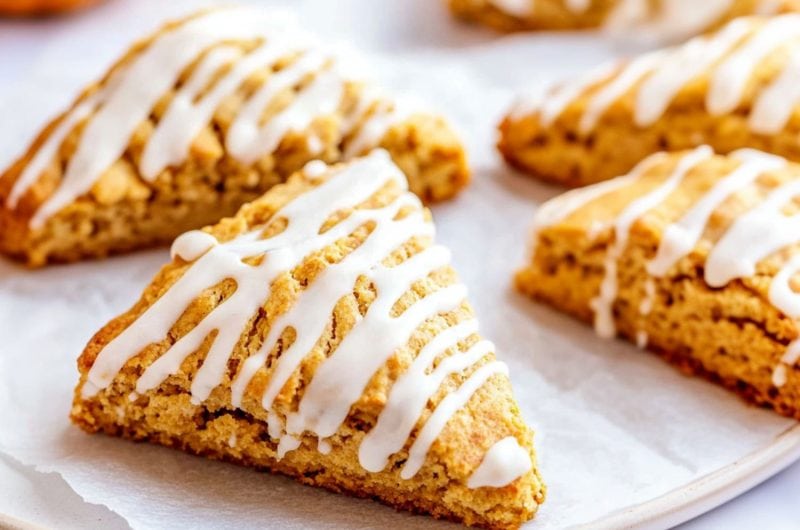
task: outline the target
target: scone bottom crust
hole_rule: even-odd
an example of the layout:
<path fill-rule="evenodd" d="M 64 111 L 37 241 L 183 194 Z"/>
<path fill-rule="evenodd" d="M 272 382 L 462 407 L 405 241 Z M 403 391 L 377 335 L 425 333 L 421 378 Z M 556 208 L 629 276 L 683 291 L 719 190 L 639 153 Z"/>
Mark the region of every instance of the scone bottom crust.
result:
<path fill-rule="evenodd" d="M 216 226 L 184 234 L 173 243 L 174 261 L 163 268 L 135 306 L 95 334 L 78 361 L 80 376 L 71 416 L 85 430 L 152 442 L 289 475 L 303 482 L 484 528 L 514 528 L 532 517 L 545 496 L 536 466 L 531 431 L 525 424 L 512 394 L 506 365 L 495 359 L 493 345 L 479 336 L 475 317 L 449 261 L 449 251 L 433 242 L 431 215 L 407 189 L 406 179 L 386 153 L 378 150 L 367 157 L 329 168 L 318 161 Z"/>
<path fill-rule="evenodd" d="M 46 127 L 21 159 L 0 176 L 0 251 L 34 266 L 104 256 L 171 242 L 179 234 L 231 215 L 314 158 L 330 163 L 351 159 L 378 147 L 385 148 L 407 176 L 412 190 L 426 201 L 449 199 L 468 183 L 470 175 L 463 146 L 444 119 L 388 95 L 351 75 L 340 58 L 299 28 L 291 18 L 252 8 L 229 8 L 206 11 L 167 25 L 153 35 L 133 45 L 102 80 L 88 87 L 68 111 Z"/>
<path fill-rule="evenodd" d="M 621 336 L 664 357 L 684 371 L 701 375 L 728 387 L 751 402 L 772 408 L 784 415 L 800 419 L 800 289 L 798 285 L 800 238 L 797 234 L 800 187 L 800 166 L 776 156 L 753 150 L 741 150 L 722 157 L 705 146 L 687 152 L 652 155 L 626 176 L 571 191 L 541 206 L 536 216 L 531 262 L 515 276 L 519 291 L 591 323 L 601 337 Z"/>

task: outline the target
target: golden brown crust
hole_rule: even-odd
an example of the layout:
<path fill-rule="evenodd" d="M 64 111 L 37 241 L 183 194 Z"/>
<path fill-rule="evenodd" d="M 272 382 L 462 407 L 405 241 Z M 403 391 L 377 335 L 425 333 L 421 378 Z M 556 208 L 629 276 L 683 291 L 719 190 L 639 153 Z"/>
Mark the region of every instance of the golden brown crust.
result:
<path fill-rule="evenodd" d="M 101 1 L 99 0 L 0 0 L 0 14 L 16 16 L 32 16 L 60 14 L 88 7 Z"/>
<path fill-rule="evenodd" d="M 769 298 L 769 285 L 789 254 L 779 253 L 759 263 L 755 276 L 733 281 L 721 288 L 711 288 L 704 279 L 705 262 L 712 246 L 736 218 L 778 185 L 799 177 L 800 167 L 765 174 L 757 180 L 756 191 L 749 189 L 728 198 L 713 215 L 699 244 L 662 278 L 654 278 L 656 291 L 651 310 L 646 316 L 641 313 L 641 303 L 646 297 L 646 282 L 650 277 L 644 266 L 655 254 L 666 226 L 677 219 L 719 179 L 738 165 L 732 158 L 717 156 L 693 169 L 666 201 L 648 212 L 633 224 L 629 241 L 618 262 L 618 294 L 613 305 L 613 315 L 619 335 L 635 342 L 643 331 L 647 336 L 647 347 L 688 373 L 704 376 L 734 391 L 752 403 L 770 407 L 784 415 L 800 419 L 800 369 L 796 366 L 787 366 L 787 382 L 778 388 L 773 382 L 773 374 L 789 344 L 798 337 L 798 324 L 773 306 Z M 527 266 L 518 272 L 515 282 L 519 291 L 590 323 L 595 315 L 591 302 L 598 294 L 605 271 L 605 255 L 615 236 L 608 227 L 595 235 L 596 227 L 613 220 L 626 205 L 662 181 L 674 167 L 680 155 L 674 155 L 657 165 L 636 183 L 608 193 L 590 202 L 562 220 L 541 229 L 536 238 L 535 255 Z"/>
<path fill-rule="evenodd" d="M 85 121 L 73 128 L 62 143 L 57 156 L 12 209 L 8 202 L 12 188 L 37 151 L 63 119 L 63 115 L 46 126 L 24 155 L 0 176 L 0 251 L 33 266 L 98 257 L 166 243 L 184 231 L 206 225 L 233 214 L 243 203 L 253 200 L 314 158 L 330 163 L 341 161 L 348 143 L 367 119 L 378 110 L 379 104 L 373 104 L 352 133 L 342 134 L 341 126 L 346 114 L 356 108 L 361 100 L 367 97 L 365 84 L 346 81 L 340 106 L 334 113 L 317 117 L 306 130 L 288 133 L 274 152 L 249 165 L 238 162 L 224 149 L 226 134 L 245 98 L 266 80 L 272 71 L 266 67 L 256 71 L 218 106 L 210 123 L 194 138 L 185 161 L 176 167 L 168 167 L 151 182 L 143 178 L 137 169 L 145 146 L 179 86 L 174 87 L 159 100 L 150 116 L 137 127 L 124 154 L 103 173 L 90 190 L 47 220 L 42 228 L 30 228 L 30 220 L 39 207 L 53 195 L 78 144 Z M 470 175 L 462 143 L 442 117 L 416 112 L 393 123 L 379 142 L 408 175 L 411 189 L 426 201 L 437 201 L 452 197 L 469 182 Z M 169 23 L 154 35 L 138 42 L 113 66 L 102 80 L 89 86 L 73 105 L 73 109 L 107 83 L 111 75 L 128 64 L 161 35 L 185 21 Z M 244 53 L 255 45 L 251 40 L 235 43 Z M 296 88 L 287 90 L 282 99 L 286 103 L 298 93 Z M 199 60 L 180 76 L 179 82 L 185 82 Z M 264 116 L 265 121 L 280 110 L 273 104 Z M 310 148 L 308 138 L 312 136 L 319 145 Z M 289 65 L 295 58 L 289 55 L 281 65 Z"/>
<path fill-rule="evenodd" d="M 431 338 L 444 329 L 474 315 L 468 303 L 426 321 L 407 344 L 376 372 L 336 435 L 330 438 L 333 449 L 327 456 L 318 452 L 316 436 L 302 436 L 302 447 L 277 460 L 277 441 L 267 433 L 267 414 L 259 401 L 272 375 L 274 361 L 294 339 L 292 330 L 284 330 L 281 341 L 248 385 L 240 408 L 231 403 L 231 383 L 243 361 L 257 350 L 273 322 L 293 305 L 297 296 L 330 264 L 337 262 L 369 236 L 366 225 L 345 238 L 307 257 L 297 268 L 276 278 L 262 309 L 250 321 L 229 360 L 223 381 L 201 405 L 190 402 L 190 384 L 211 344 L 209 339 L 182 363 L 181 370 L 150 392 L 128 400 L 142 371 L 230 295 L 235 286 L 227 280 L 198 294 L 164 340 L 148 347 L 128 361 L 110 386 L 89 399 L 81 396 L 89 371 L 101 350 L 149 308 L 191 266 L 179 258 L 163 268 L 130 311 L 111 321 L 92 338 L 77 363 L 82 377 L 76 391 L 71 416 L 74 422 L 89 432 L 99 432 L 176 447 L 195 453 L 286 474 L 303 482 L 364 497 L 375 497 L 390 505 L 487 528 L 511 528 L 532 517 L 544 497 L 544 488 L 535 468 L 506 487 L 467 489 L 466 481 L 490 446 L 506 436 L 514 436 L 534 458 L 531 430 L 523 423 L 506 375 L 493 375 L 449 422 L 429 452 L 423 469 L 411 480 L 400 479 L 399 472 L 415 434 L 381 473 L 369 473 L 360 466 L 357 454 L 359 445 L 386 403 L 389 388 Z M 284 418 L 298 403 L 321 361 L 330 353 L 366 311 L 375 295 L 374 288 L 362 278 L 357 281 L 352 293 L 339 301 L 318 343 L 305 358 L 278 395 L 272 408 Z M 236 215 L 206 229 L 222 242 L 263 224 L 267 233 L 282 231 L 282 220 L 272 218 L 281 206 L 319 184 L 299 174 L 242 208 Z M 396 310 L 401 313 L 416 300 L 458 280 L 449 265 L 430 274 L 399 299 Z M 474 370 L 495 359 L 491 352 L 474 366 L 448 377 L 427 405 L 415 433 L 446 394 L 459 386 Z M 429 239 L 413 238 L 384 260 L 387 266 L 401 262 L 432 244 Z M 386 204 L 400 191 L 390 184 L 360 207 L 378 207 Z M 475 333 L 455 351 L 462 351 L 480 339 Z M 331 223 L 339 222 L 346 212 L 333 216 Z"/>

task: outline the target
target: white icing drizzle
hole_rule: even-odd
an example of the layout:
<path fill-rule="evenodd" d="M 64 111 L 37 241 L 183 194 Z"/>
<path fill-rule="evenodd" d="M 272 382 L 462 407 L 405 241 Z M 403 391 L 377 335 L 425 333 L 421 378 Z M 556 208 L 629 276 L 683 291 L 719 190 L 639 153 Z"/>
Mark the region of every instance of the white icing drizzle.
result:
<path fill-rule="evenodd" d="M 653 124 L 661 117 L 680 90 L 689 82 L 705 72 L 718 61 L 751 30 L 751 22 L 740 19 L 732 22 L 710 37 L 698 37 L 675 49 L 674 53 L 664 56 L 662 64 L 639 86 L 634 114 L 634 122 L 641 127 L 645 127 Z"/>
<path fill-rule="evenodd" d="M 493 349 L 493 345 L 486 341 L 481 342 L 471 348 L 469 352 L 447 358 L 430 374 L 425 373 L 437 355 L 477 332 L 477 321 L 469 320 L 452 327 L 439 334 L 424 347 L 406 373 L 403 374 L 393 386 L 379 421 L 365 438 L 359 449 L 359 459 L 362 467 L 370 471 L 380 471 L 385 467 L 390 456 L 400 450 L 404 441 L 410 434 L 427 402 L 433 395 L 447 376 L 460 372 L 480 359 Z"/>
<path fill-rule="evenodd" d="M 787 64 L 781 73 L 771 84 L 764 88 L 754 105 L 749 118 L 749 126 L 752 131 L 762 134 L 777 134 L 785 128 L 800 100 L 800 48 L 793 48 Z"/>
<path fill-rule="evenodd" d="M 800 231 L 800 214 L 787 216 L 780 209 L 800 193 L 800 180 L 792 180 L 774 190 L 757 206 L 737 218 L 713 248 L 708 257 L 705 267 L 705 282 L 712 287 L 723 287 L 734 279 L 752 276 L 756 273 L 756 264 L 769 255 L 787 246 L 797 242 Z"/>
<path fill-rule="evenodd" d="M 652 71 L 664 57 L 664 52 L 653 52 L 641 56 L 629 63 L 604 86 L 595 93 L 588 103 L 586 109 L 581 117 L 579 124 L 580 131 L 584 133 L 590 132 L 608 108 L 621 96 L 633 87 L 643 76 Z"/>
<path fill-rule="evenodd" d="M 595 329 L 599 336 L 610 339 L 616 335 L 616 327 L 612 311 L 613 302 L 616 300 L 618 289 L 617 267 L 618 261 L 626 247 L 632 225 L 637 220 L 646 212 L 665 200 L 676 188 L 691 169 L 701 162 L 713 156 L 713 152 L 708 146 L 701 146 L 682 157 L 671 174 L 660 184 L 654 189 L 645 195 L 629 204 L 614 221 L 614 240 L 607 251 L 604 262 L 605 272 L 598 296 L 591 300 L 591 306 L 595 312 Z"/>
<path fill-rule="evenodd" d="M 786 215 L 782 209 L 800 195 L 800 180 L 795 179 L 775 188 L 759 203 L 738 217 L 711 248 L 704 267 L 704 280 L 710 287 L 719 288 L 736 279 L 753 276 L 760 261 L 777 252 L 800 243 L 800 214 Z M 722 177 L 697 200 L 680 218 L 665 227 L 655 257 L 646 263 L 647 276 L 644 285 L 645 293 L 639 307 L 640 316 L 645 317 L 651 314 L 657 290 L 655 279 L 666 276 L 673 267 L 697 246 L 712 215 L 726 199 L 754 184 L 760 175 L 785 168 L 788 162 L 783 158 L 750 149 L 734 151 L 730 156 L 740 161 L 740 165 Z M 624 251 L 632 224 L 648 210 L 663 202 L 693 167 L 712 156 L 710 148 L 703 146 L 686 155 L 680 160 L 672 174 L 651 192 L 630 203 L 614 221 L 615 239 L 605 255 L 605 273 L 598 296 L 590 302 L 595 314 L 595 329 L 602 337 L 613 337 L 617 332 L 611 311 L 617 295 L 617 262 Z M 800 254 L 794 253 L 780 268 L 771 281 L 768 296 L 770 304 L 800 326 L 800 294 L 792 287 L 792 280 L 800 270 Z M 606 191 L 595 186 L 569 193 L 543 206 L 540 223 L 553 223 L 568 215 L 571 211 Z M 772 381 L 777 388 L 785 385 L 788 377 L 787 369 L 800 361 L 800 338 L 788 345 L 774 369 Z M 640 177 L 642 170 L 637 168 L 614 185 L 615 180 L 605 182 L 611 190 L 627 185 Z M 641 349 L 648 344 L 648 334 L 641 327 L 635 334 L 635 342 Z M 657 154 L 645 160 L 640 167 L 662 159 L 663 154 Z M 557 211 L 558 203 L 567 206 L 563 211 Z"/>
<path fill-rule="evenodd" d="M 55 157 L 63 141 L 76 125 L 85 119 L 94 112 L 103 96 L 104 92 L 101 90 L 88 97 L 78 104 L 67 114 L 63 118 L 47 139 L 39 148 L 31 160 L 26 166 L 12 188 L 8 200 L 8 205 L 13 208 L 17 206 L 19 199 L 34 183 Z"/>
<path fill-rule="evenodd" d="M 109 385 L 126 362 L 149 345 L 163 341 L 190 303 L 203 291 L 229 278 L 237 283 L 234 292 L 148 366 L 136 383 L 136 392 L 142 394 L 161 385 L 215 330 L 217 334 L 191 384 L 192 402 L 203 402 L 224 379 L 232 350 L 251 325 L 250 321 L 270 295 L 270 285 L 280 276 L 294 269 L 309 255 L 352 233 L 361 226 L 373 225 L 367 238 L 338 262 L 327 266 L 300 292 L 289 310 L 274 319 L 260 348 L 242 363 L 230 387 L 233 405 L 241 408 L 245 390 L 287 328 L 294 328 L 296 339 L 274 359 L 261 403 L 267 413 L 268 433 L 278 441 L 278 459 L 300 446 L 304 434 L 316 435 L 319 452 L 326 454 L 332 449 L 328 438 L 336 434 L 373 375 L 396 353 L 405 347 L 423 323 L 462 306 L 467 289 L 459 283 L 433 291 L 395 317 L 390 313 L 397 300 L 417 282 L 450 263 L 447 249 L 435 244 L 394 266 L 383 265 L 383 259 L 412 238 L 433 238 L 433 224 L 425 218 L 419 199 L 407 191 L 385 207 L 370 209 L 360 208 L 321 234 L 319 229 L 333 213 L 359 205 L 391 182 L 407 190 L 407 181 L 382 150 L 338 168 L 330 178 L 282 207 L 272 218 L 287 220 L 284 231 L 263 240 L 261 226 L 224 243 L 204 232 L 192 231 L 177 239 L 172 253 L 192 263 L 175 283 L 133 323 L 103 348 L 88 374 L 81 394 L 88 398 Z M 427 404 L 447 378 L 476 367 L 455 391 L 447 393 L 416 435 L 403 476 L 407 479 L 415 474 L 444 425 L 494 373 L 508 374 L 505 364 L 493 361 L 480 364 L 495 348 L 488 341 L 478 341 L 465 351 L 454 351 L 431 370 L 433 361 L 477 333 L 477 321 L 469 319 L 443 330 L 431 338 L 391 388 L 386 405 L 358 451 L 363 466 L 370 471 L 381 471 L 390 457 L 404 448 Z M 295 410 L 283 419 L 274 408 L 275 398 L 322 336 L 336 304 L 351 292 L 359 276 L 373 283 L 377 296 L 331 354 L 316 369 Z M 263 255 L 253 266 L 242 260 Z M 305 168 L 320 177 L 319 165 Z M 398 220 L 399 211 L 411 212 Z"/>
<path fill-rule="evenodd" d="M 559 86 L 545 98 L 538 99 L 536 103 L 541 103 L 539 110 L 540 121 L 545 126 L 552 125 L 563 112 L 567 106 L 587 90 L 610 78 L 619 68 L 619 64 L 606 64 L 596 68 L 572 82 Z M 524 111 L 525 101 L 519 102 L 520 109 L 514 112 L 518 114 Z"/>
<path fill-rule="evenodd" d="M 345 160 L 358 156 L 375 147 L 385 135 L 392 125 L 406 118 L 410 113 L 409 109 L 389 102 L 383 102 L 362 124 L 357 130 L 354 136 L 349 141 L 345 147 L 344 154 Z"/>
<path fill-rule="evenodd" d="M 733 152 L 732 156 L 742 160 L 742 164 L 735 170 L 720 180 L 704 195 L 677 221 L 667 226 L 664 231 L 655 257 L 647 263 L 647 272 L 656 277 L 663 277 L 677 262 L 688 254 L 696 246 L 711 215 L 719 206 L 726 199 L 734 192 L 743 188 L 755 181 L 758 176 L 767 171 L 779 169 L 786 165 L 786 159 L 750 149 Z"/>
<path fill-rule="evenodd" d="M 213 113 L 224 96 L 228 95 L 232 84 L 234 89 L 243 80 L 238 76 L 229 76 L 210 93 L 198 100 L 201 91 L 205 89 L 222 67 L 238 58 L 241 52 L 235 47 L 221 46 L 210 51 L 204 58 L 185 85 L 178 90 L 144 149 L 140 166 L 141 175 L 147 180 L 152 181 L 170 164 L 177 164 L 182 161 L 193 139 L 210 120 Z M 236 70 L 246 75 L 252 69 L 244 70 L 240 62 Z M 262 66 L 263 62 L 258 62 L 256 66 Z"/>
<path fill-rule="evenodd" d="M 416 475 L 421 467 L 430 448 L 436 440 L 450 418 L 469 401 L 472 396 L 490 377 L 497 374 L 508 375 L 508 367 L 503 363 L 494 361 L 480 367 L 454 392 L 447 395 L 439 404 L 419 432 L 410 449 L 407 461 L 401 471 L 401 478 L 409 479 Z"/>
<path fill-rule="evenodd" d="M 86 122 L 59 186 L 31 217 L 30 228 L 40 228 L 47 219 L 90 189 L 106 170 L 124 153 L 135 130 L 148 116 L 159 99 L 177 83 L 182 73 L 196 60 L 198 64 L 185 82 L 175 93 L 145 144 L 138 168 L 144 180 L 153 181 L 167 168 L 184 162 L 196 137 L 209 122 L 224 100 L 236 92 L 245 80 L 257 71 L 266 68 L 276 69 L 278 62 L 288 58 L 293 60 L 275 72 L 243 102 L 225 136 L 224 142 L 229 155 L 244 164 L 253 164 L 262 157 L 276 150 L 288 132 L 307 130 L 316 118 L 334 113 L 339 106 L 347 79 L 338 68 L 335 57 L 297 28 L 291 19 L 253 9 L 235 8 L 215 10 L 193 18 L 160 35 L 129 62 L 115 71 L 102 88 L 79 103 L 61 121 L 34 154 L 11 190 L 7 204 L 13 208 L 55 158 L 67 135 L 81 122 Z M 369 118 L 361 131 L 358 121 L 343 123 L 342 134 L 355 134 L 350 156 L 361 153 L 378 144 L 389 127 L 406 115 L 386 111 Z M 233 40 L 255 40 L 259 43 L 248 54 L 227 43 Z M 316 154 L 323 148 L 319 139 L 311 135 L 308 148 Z M 392 104 L 373 95 L 367 101 L 388 109 Z M 279 95 L 292 88 L 297 91 L 287 104 Z M 267 121 L 262 119 L 268 108 L 274 113 Z"/>
<path fill-rule="evenodd" d="M 660 119 L 684 87 L 706 73 L 709 77 L 705 106 L 710 114 L 717 116 L 733 112 L 738 109 L 750 89 L 756 90 L 748 121 L 750 131 L 759 134 L 774 134 L 784 129 L 793 115 L 800 95 L 800 14 L 786 14 L 767 19 L 740 18 L 729 23 L 713 35 L 694 38 L 683 45 L 656 53 L 646 54 L 620 68 L 618 63 L 603 65 L 543 97 L 518 101 L 510 114 L 519 120 L 531 112 L 536 112 L 541 125 L 548 127 L 568 108 L 581 98 L 588 97 L 579 119 L 579 131 L 586 134 L 595 127 L 607 109 L 622 97 L 632 92 L 635 98 L 633 121 L 639 127 L 650 126 Z M 789 57 L 776 77 L 763 86 L 751 87 L 749 82 L 764 59 L 780 48 L 789 48 Z M 707 3 L 691 0 L 692 4 L 703 5 Z"/>
<path fill-rule="evenodd" d="M 310 52 L 269 78 L 243 106 L 226 137 L 226 148 L 236 158 L 248 164 L 252 164 L 266 153 L 272 152 L 289 129 L 300 130 L 305 129 L 316 114 L 316 110 L 320 108 L 320 114 L 326 114 L 334 111 L 341 97 L 342 84 L 336 75 L 329 72 L 318 75 L 311 85 L 297 95 L 291 105 L 259 126 L 263 109 L 280 93 L 298 84 L 306 77 L 322 69 L 328 58 L 320 52 Z"/>
<path fill-rule="evenodd" d="M 491 487 L 495 488 L 506 486 L 529 471 L 533 467 L 529 454 L 514 437 L 506 437 L 493 445 L 487 452 L 482 462 L 469 478 L 467 483 L 469 488 Z"/>
<path fill-rule="evenodd" d="M 533 240 L 530 255 L 535 256 L 538 237 L 540 232 L 546 228 L 555 224 L 566 218 L 581 207 L 600 197 L 625 187 L 636 180 L 658 161 L 656 157 L 650 157 L 639 164 L 627 175 L 603 181 L 587 186 L 571 190 L 553 198 L 539 206 L 534 217 L 533 226 Z M 591 240 L 595 240 L 601 231 L 607 228 L 607 224 L 599 221 L 593 221 L 587 236 Z"/>
<path fill-rule="evenodd" d="M 613 34 L 630 36 L 632 34 L 635 38 L 652 42 L 681 40 L 703 31 L 721 19 L 733 5 L 734 0 L 664 0 L 654 3 L 644 0 L 620 0 L 608 16 L 604 24 L 606 30 Z"/>
<path fill-rule="evenodd" d="M 627 186 L 637 179 L 643 173 L 653 165 L 653 161 L 649 160 L 632 170 L 630 174 L 625 176 L 574 189 L 560 195 L 542 204 L 537 210 L 534 219 L 534 228 L 537 232 L 545 227 L 550 226 L 564 219 L 581 207 L 602 196 Z"/>
<path fill-rule="evenodd" d="M 785 44 L 791 40 L 800 37 L 800 15 L 787 15 L 771 19 L 747 41 L 743 44 L 717 68 L 712 76 L 707 95 L 706 107 L 711 114 L 718 115 L 733 111 L 739 104 L 743 96 L 747 83 L 754 69 L 764 57 L 778 47 Z"/>

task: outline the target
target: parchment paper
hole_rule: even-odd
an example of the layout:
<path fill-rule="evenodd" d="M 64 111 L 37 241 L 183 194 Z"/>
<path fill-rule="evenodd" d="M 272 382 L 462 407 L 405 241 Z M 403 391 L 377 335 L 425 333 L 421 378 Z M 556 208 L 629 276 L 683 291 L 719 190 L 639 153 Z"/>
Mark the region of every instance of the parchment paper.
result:
<path fill-rule="evenodd" d="M 608 513 L 659 496 L 763 446 L 792 423 L 771 413 L 745 406 L 739 399 L 708 383 L 683 377 L 656 358 L 622 342 L 599 340 L 589 328 L 516 295 L 510 287 L 512 272 L 524 262 L 532 216 L 538 204 L 560 191 L 514 174 L 494 154 L 494 125 L 520 87 L 531 88 L 628 51 L 592 35 L 520 35 L 504 37 L 450 21 L 441 1 L 428 0 L 283 1 L 311 28 L 332 39 L 346 39 L 370 57 L 373 77 L 398 92 L 420 96 L 451 119 L 469 146 L 475 183 L 456 200 L 433 208 L 441 242 L 449 246 L 481 320 L 483 334 L 495 342 L 499 354 L 510 366 L 515 390 L 527 420 L 534 426 L 541 468 L 549 487 L 548 498 L 531 527 L 549 529 L 590 522 Z M 375 503 L 348 498 L 295 484 L 289 480 L 164 449 L 84 433 L 69 424 L 67 417 L 77 374 L 75 361 L 87 340 L 105 322 L 132 304 L 158 267 L 169 257 L 164 249 L 107 260 L 31 271 L 0 260 L 0 472 L 30 476 L 31 469 L 52 474 L 29 480 L 30 494 L 0 495 L 0 511 L 64 527 L 93 519 L 109 527 L 158 528 L 303 528 L 446 527 L 427 518 L 400 514 Z M 32 26 L 49 44 L 0 102 L 0 167 L 17 155 L 40 125 L 69 101 L 81 86 L 98 74 L 130 42 L 169 15 L 189 11 L 200 2 L 130 1 L 111 2 L 80 17 Z M 79 505 L 78 498 L 110 509 Z M 0 47 L 14 42 L 0 37 Z"/>

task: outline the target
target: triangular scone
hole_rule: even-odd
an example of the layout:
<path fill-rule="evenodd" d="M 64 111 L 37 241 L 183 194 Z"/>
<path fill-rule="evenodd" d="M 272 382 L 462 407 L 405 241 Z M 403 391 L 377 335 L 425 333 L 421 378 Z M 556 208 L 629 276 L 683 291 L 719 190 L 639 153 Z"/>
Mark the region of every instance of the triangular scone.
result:
<path fill-rule="evenodd" d="M 148 441 L 285 474 L 303 482 L 363 497 L 375 497 L 390 505 L 489 528 L 513 528 L 533 516 L 545 493 L 536 469 L 531 431 L 524 423 L 512 393 L 506 365 L 495 359 L 493 344 L 480 338 L 473 312 L 449 262 L 449 251 L 433 242 L 434 229 L 429 213 L 407 189 L 406 179 L 383 150 L 330 170 L 318 161 L 215 226 L 181 235 L 173 245 L 174 261 L 163 268 L 132 309 L 109 323 L 91 340 L 79 360 L 80 379 L 71 416 L 83 429 Z"/>
<path fill-rule="evenodd" d="M 722 154 L 746 147 L 767 151 L 795 160 L 800 158 L 800 13 L 768 18 L 739 18 L 712 34 L 692 40 L 682 46 L 646 54 L 630 61 L 604 66 L 535 98 L 521 100 L 501 124 L 500 150 L 511 164 L 542 179 L 574 186 L 600 181 L 627 172 L 644 157 L 662 150 L 678 150 L 709 144 Z"/>
<path fill-rule="evenodd" d="M 753 150 L 738 150 L 724 157 L 704 145 L 691 151 L 652 155 L 626 176 L 569 192 L 541 206 L 536 216 L 534 250 L 531 263 L 517 275 L 516 284 L 521 291 L 591 323 L 602 337 L 620 335 L 663 356 L 686 371 L 707 376 L 753 402 L 771 407 L 782 414 L 800 419 L 800 191 L 800 166 L 776 156 Z"/>
<path fill-rule="evenodd" d="M 448 0 L 452 13 L 466 20 L 480 23 L 502 31 L 537 30 L 561 30 L 599 28 L 628 36 L 632 33 L 639 38 L 649 40 L 673 40 L 684 39 L 711 29 L 736 17 L 757 14 L 773 14 L 800 10 L 800 3 L 796 0 L 561 0 Z"/>
<path fill-rule="evenodd" d="M 411 189 L 426 201 L 449 198 L 469 181 L 463 146 L 443 118 L 401 105 L 345 72 L 346 66 L 325 47 L 295 27 L 290 18 L 246 7 L 208 11 L 168 25 L 146 39 L 135 44 L 101 81 L 88 87 L 68 111 L 45 128 L 25 155 L 0 177 L 0 251 L 36 266 L 55 261 L 73 261 L 171 241 L 180 233 L 220 220 L 315 158 L 330 162 L 345 160 L 381 145 L 409 177 Z"/>

